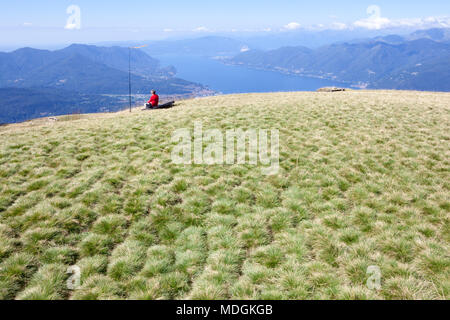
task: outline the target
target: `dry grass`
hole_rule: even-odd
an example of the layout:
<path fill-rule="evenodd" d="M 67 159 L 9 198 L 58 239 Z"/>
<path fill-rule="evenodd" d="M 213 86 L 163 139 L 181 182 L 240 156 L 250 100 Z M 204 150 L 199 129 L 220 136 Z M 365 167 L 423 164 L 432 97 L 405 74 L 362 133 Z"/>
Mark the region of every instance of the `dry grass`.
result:
<path fill-rule="evenodd" d="M 171 110 L 95 115 L 83 115 L 63 121 L 39 120 L 0 128 L 0 299 L 375 299 L 450 299 L 449 212 L 450 94 L 383 91 L 354 91 L 338 93 L 285 93 L 236 95 L 187 100 Z M 279 128 L 280 134 L 281 170 L 277 176 L 263 176 L 259 167 L 247 165 L 221 166 L 176 166 L 170 162 L 172 132 L 179 128 L 192 128 L 194 120 L 202 120 L 204 128 Z M 367 289 L 367 268 L 372 264 L 381 268 L 382 286 L 380 291 Z M 67 268 L 77 264 L 81 269 L 81 288 L 71 291 L 66 288 Z"/>

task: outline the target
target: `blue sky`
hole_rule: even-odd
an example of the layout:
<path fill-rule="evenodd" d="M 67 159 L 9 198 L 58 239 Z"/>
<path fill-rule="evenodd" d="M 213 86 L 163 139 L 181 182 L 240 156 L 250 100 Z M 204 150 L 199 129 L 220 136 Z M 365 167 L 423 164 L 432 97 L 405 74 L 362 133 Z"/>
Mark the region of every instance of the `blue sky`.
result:
<path fill-rule="evenodd" d="M 342 0 L 338 1 L 326 0 L 311 1 L 285 0 L 229 0 L 225 1 L 203 0 L 166 0 L 162 1 L 148 0 L 107 1 L 103 0 L 14 0 L 0 3 L 0 45 L 36 43 L 51 43 L 77 41 L 102 41 L 162 38 L 177 35 L 197 33 L 262 31 L 269 32 L 289 31 L 305 28 L 321 28 L 344 29 L 357 28 L 378 29 L 407 26 L 413 28 L 440 26 L 450 25 L 450 0 L 429 0 L 425 1 L 413 0 L 406 1 Z M 81 12 L 81 29 L 67 27 L 68 16 L 66 9 L 72 4 L 77 5 Z M 370 5 L 375 5 L 371 11 L 367 12 Z"/>

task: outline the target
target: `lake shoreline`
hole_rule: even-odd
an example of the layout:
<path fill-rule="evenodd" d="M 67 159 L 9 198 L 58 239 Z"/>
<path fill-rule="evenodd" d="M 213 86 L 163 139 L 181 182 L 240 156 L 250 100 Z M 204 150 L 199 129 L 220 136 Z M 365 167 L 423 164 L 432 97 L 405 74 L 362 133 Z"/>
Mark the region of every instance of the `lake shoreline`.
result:
<path fill-rule="evenodd" d="M 218 61 L 225 65 L 232 66 L 238 66 L 256 70 L 274 72 L 281 74 L 298 77 L 303 78 L 309 78 L 316 79 L 327 80 L 339 83 L 343 85 L 349 85 L 348 89 L 349 88 L 368 89 L 368 86 L 361 86 L 357 85 L 352 82 L 336 79 L 329 77 L 321 75 L 310 74 L 306 74 L 288 70 L 289 69 L 274 68 L 259 66 L 250 65 L 237 63 L 234 63 L 228 60 L 217 59 L 213 59 Z"/>
<path fill-rule="evenodd" d="M 177 77 L 190 81 L 202 84 L 218 94 L 252 93 L 275 92 L 310 91 L 315 91 L 322 87 L 336 87 L 343 86 L 342 82 L 335 81 L 327 79 L 287 74 L 272 70 L 259 70 L 251 68 L 247 66 L 224 64 L 222 60 L 212 57 L 207 57 L 183 55 L 159 55 L 153 57 L 159 60 L 162 66 L 174 66 L 177 71 Z"/>

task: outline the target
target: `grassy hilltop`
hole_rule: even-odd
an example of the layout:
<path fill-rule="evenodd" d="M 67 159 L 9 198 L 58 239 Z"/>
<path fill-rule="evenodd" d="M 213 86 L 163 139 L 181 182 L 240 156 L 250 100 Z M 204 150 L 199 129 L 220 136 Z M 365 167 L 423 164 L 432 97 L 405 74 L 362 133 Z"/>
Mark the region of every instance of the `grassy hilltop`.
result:
<path fill-rule="evenodd" d="M 278 93 L 222 96 L 183 101 L 172 110 L 59 117 L 57 122 L 45 119 L 0 128 L 0 299 L 7 299 L 323 299 L 450 299 L 449 221 L 450 201 L 450 93 L 353 91 L 340 93 Z M 202 121 L 204 129 L 255 128 L 280 130 L 280 170 L 277 176 L 263 176 L 260 166 L 242 165 L 222 166 L 176 165 L 171 162 L 172 132 L 179 128 L 193 128 L 194 120 Z M 381 290 L 371 290 L 366 286 L 368 266 L 379 266 L 381 273 Z M 81 288 L 67 290 L 68 266 L 79 265 L 81 272 Z"/>

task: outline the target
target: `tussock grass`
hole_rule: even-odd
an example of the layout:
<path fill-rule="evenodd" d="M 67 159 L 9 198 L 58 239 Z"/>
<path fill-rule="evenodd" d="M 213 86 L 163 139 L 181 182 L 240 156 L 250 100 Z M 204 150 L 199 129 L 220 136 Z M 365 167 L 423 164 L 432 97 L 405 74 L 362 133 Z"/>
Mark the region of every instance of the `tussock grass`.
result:
<path fill-rule="evenodd" d="M 449 216 L 450 94 L 441 93 L 380 91 L 350 91 L 339 93 L 284 93 L 233 95 L 183 101 L 175 109 L 146 112 L 66 116 L 54 121 L 43 119 L 0 127 L 0 299 L 450 299 Z M 171 163 L 172 131 L 181 128 L 193 129 L 193 121 L 202 120 L 204 129 L 278 129 L 280 133 L 280 172 L 274 176 L 263 176 L 261 167 L 248 165 L 214 166 L 189 165 L 179 166 Z M 366 287 L 368 266 L 378 266 L 382 274 L 381 290 L 372 290 Z M 67 290 L 67 268 L 73 264 L 81 268 L 81 288 Z"/>

